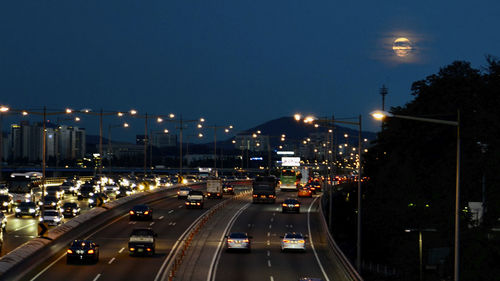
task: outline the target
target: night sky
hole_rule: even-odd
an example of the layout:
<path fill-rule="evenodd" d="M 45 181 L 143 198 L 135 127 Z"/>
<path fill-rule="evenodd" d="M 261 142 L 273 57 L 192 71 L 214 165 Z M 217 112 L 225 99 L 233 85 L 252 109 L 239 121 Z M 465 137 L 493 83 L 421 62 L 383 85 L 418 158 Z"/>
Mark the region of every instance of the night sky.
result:
<path fill-rule="evenodd" d="M 238 0 L 217 1 L 161 0 L 134 1 L 122 0 L 11 1 L 3 0 L 0 4 L 0 103 L 15 108 L 59 108 L 119 110 L 137 109 L 140 113 L 161 114 L 174 113 L 188 119 L 205 117 L 208 125 L 234 125 L 236 130 L 243 130 L 271 119 L 292 115 L 296 112 L 312 113 L 318 116 L 354 117 L 362 113 L 367 130 L 377 131 L 380 126 L 369 118 L 369 112 L 381 107 L 380 87 L 385 84 L 389 91 L 385 107 L 403 105 L 412 99 L 410 92 L 411 83 L 437 72 L 440 68 L 456 60 L 467 60 L 477 69 L 485 65 L 485 55 L 500 55 L 500 1 L 340 1 L 322 0 L 306 1 L 288 0 L 284 1 Z M 407 56 L 398 57 L 392 49 L 394 40 L 399 37 L 409 38 L 412 47 Z M 88 128 L 90 134 L 97 134 L 97 118 L 87 117 L 80 126 Z M 144 132 L 137 120 L 129 131 L 130 136 Z M 109 116 L 105 121 L 106 125 L 122 122 Z M 14 117 L 5 117 L 4 125 L 14 122 Z M 124 132 L 122 138 L 132 141 Z M 162 129 L 158 124 L 152 129 Z"/>

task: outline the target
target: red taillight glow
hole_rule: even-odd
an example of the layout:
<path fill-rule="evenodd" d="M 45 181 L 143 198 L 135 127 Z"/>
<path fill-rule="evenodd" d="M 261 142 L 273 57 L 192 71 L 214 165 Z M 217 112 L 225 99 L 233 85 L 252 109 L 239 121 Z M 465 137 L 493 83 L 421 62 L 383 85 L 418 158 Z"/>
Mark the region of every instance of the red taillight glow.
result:
<path fill-rule="evenodd" d="M 131 247 L 130 249 L 129 247 L 129 251 L 133 252 L 134 250 L 135 252 L 135 248 Z"/>
<path fill-rule="evenodd" d="M 298 243 L 305 243 L 305 240 L 299 240 Z"/>
<path fill-rule="evenodd" d="M 129 213 L 130 215 L 134 215 L 134 211 L 131 210 Z"/>
<path fill-rule="evenodd" d="M 293 206 L 297 207 L 300 207 L 300 204 L 296 204 Z"/>
<path fill-rule="evenodd" d="M 285 207 L 288 205 L 284 203 L 283 202 L 282 206 Z"/>
<path fill-rule="evenodd" d="M 147 248 L 147 251 L 150 252 L 152 250 L 149 248 Z"/>
<path fill-rule="evenodd" d="M 68 254 L 72 254 L 74 252 L 70 249 L 68 249 L 67 252 Z"/>
<path fill-rule="evenodd" d="M 91 250 L 88 250 L 88 254 L 94 254 L 95 251 L 93 249 L 89 249 Z"/>
<path fill-rule="evenodd" d="M 287 240 L 283 240 L 284 243 L 289 243 L 291 241 Z"/>
<path fill-rule="evenodd" d="M 254 194 L 253 197 L 255 198 L 259 196 Z"/>
<path fill-rule="evenodd" d="M 228 243 L 233 243 L 235 241 L 232 239 L 228 239 Z"/>
<path fill-rule="evenodd" d="M 147 215 L 149 214 L 149 211 L 145 211 L 144 214 Z"/>

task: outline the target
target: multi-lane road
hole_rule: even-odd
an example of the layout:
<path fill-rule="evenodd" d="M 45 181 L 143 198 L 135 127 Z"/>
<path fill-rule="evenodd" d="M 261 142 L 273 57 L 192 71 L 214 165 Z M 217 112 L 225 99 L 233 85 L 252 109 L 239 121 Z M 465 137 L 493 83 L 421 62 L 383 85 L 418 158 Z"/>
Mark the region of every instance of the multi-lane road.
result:
<path fill-rule="evenodd" d="M 282 214 L 280 203 L 287 197 L 297 197 L 295 192 L 278 193 L 277 204 L 252 204 L 248 186 L 239 190 L 236 196 L 227 195 L 221 200 L 206 200 L 205 209 L 186 209 L 183 200 L 178 200 L 174 190 L 164 198 L 150 203 L 154 211 L 154 221 L 130 221 L 127 212 L 92 232 L 79 238 L 91 239 L 100 245 L 100 261 L 96 264 L 80 265 L 66 264 L 64 249 L 46 258 L 46 261 L 23 276 L 21 280 L 92 280 L 205 280 L 209 281 L 222 280 L 266 280 L 275 281 L 296 280 L 305 276 L 320 278 L 324 280 L 339 280 L 329 264 L 332 262 L 330 250 L 320 229 L 319 196 L 303 199 L 300 214 Z M 151 257 L 130 257 L 127 247 L 130 232 L 135 227 L 151 227 L 158 235 L 155 255 Z M 243 231 L 251 234 L 252 249 L 251 253 L 225 252 L 224 235 L 233 231 Z M 308 235 L 307 248 L 306 252 L 280 252 L 281 235 L 289 231 L 297 231 Z M 172 277 L 171 266 L 178 258 L 180 243 L 202 215 L 207 213 L 216 205 L 217 209 L 196 233 L 193 237 L 193 242 L 186 250 Z"/>

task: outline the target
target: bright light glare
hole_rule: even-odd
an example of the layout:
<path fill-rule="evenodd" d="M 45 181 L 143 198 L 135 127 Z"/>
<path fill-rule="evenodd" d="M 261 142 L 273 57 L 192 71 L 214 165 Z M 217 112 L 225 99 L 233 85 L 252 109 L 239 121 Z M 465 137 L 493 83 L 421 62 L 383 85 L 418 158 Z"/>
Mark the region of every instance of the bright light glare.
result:
<path fill-rule="evenodd" d="M 130 109 L 130 114 L 133 115 L 137 114 L 137 111 L 133 109 L 131 111 Z"/>
<path fill-rule="evenodd" d="M 204 118 L 200 118 L 200 122 L 205 122 L 205 119 Z"/>
<path fill-rule="evenodd" d="M 204 134 L 200 133 L 199 132 L 198 137 L 202 138 L 204 136 L 202 135 Z"/>
<path fill-rule="evenodd" d="M 78 122 L 81 120 L 80 117 L 75 117 L 75 121 Z"/>
<path fill-rule="evenodd" d="M 121 112 L 119 112 L 117 113 L 118 117 L 122 117 L 124 114 Z"/>
<path fill-rule="evenodd" d="M 169 130 L 168 129 L 164 129 L 164 133 L 169 133 Z"/>
<path fill-rule="evenodd" d="M 28 112 L 26 111 L 22 111 L 22 115 L 24 116 L 28 115 Z"/>
<path fill-rule="evenodd" d="M 4 106 L 0 106 L 0 112 L 5 112 L 9 111 L 9 107 Z"/>
<path fill-rule="evenodd" d="M 169 118 L 173 119 L 175 116 L 172 112 L 170 115 L 169 113 Z"/>
<path fill-rule="evenodd" d="M 158 116 L 157 121 L 159 123 L 163 122 L 163 120 L 160 116 L 159 118 Z"/>
<path fill-rule="evenodd" d="M 228 133 L 229 131 L 229 129 L 225 129 L 225 132 Z"/>
<path fill-rule="evenodd" d="M 385 112 L 381 111 L 375 111 L 371 113 L 372 117 L 376 119 L 377 120 L 382 120 L 387 116 L 389 115 Z"/>
<path fill-rule="evenodd" d="M 129 124 L 128 123 L 124 123 L 123 125 L 125 128 L 129 127 Z"/>
<path fill-rule="evenodd" d="M 295 113 L 294 118 L 296 121 L 300 121 L 301 117 L 302 117 L 301 114 L 296 114 Z"/>
<path fill-rule="evenodd" d="M 198 124 L 197 126 L 198 128 L 202 128 L 202 124 Z"/>
<path fill-rule="evenodd" d="M 315 120 L 317 119 L 313 116 L 308 116 L 304 118 L 304 123 L 311 123 Z"/>
<path fill-rule="evenodd" d="M 68 108 L 64 111 L 68 114 L 72 113 L 72 110 Z"/>

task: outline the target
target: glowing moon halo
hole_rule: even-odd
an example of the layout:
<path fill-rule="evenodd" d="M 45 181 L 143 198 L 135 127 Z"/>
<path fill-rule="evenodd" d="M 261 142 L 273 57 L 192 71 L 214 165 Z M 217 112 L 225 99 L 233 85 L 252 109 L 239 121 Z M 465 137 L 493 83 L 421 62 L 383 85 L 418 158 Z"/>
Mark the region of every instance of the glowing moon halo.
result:
<path fill-rule="evenodd" d="M 397 38 L 393 43 L 393 47 L 392 48 L 396 55 L 400 57 L 404 57 L 409 55 L 412 49 L 412 46 L 410 40 L 404 37 L 399 37 L 401 38 Z"/>

